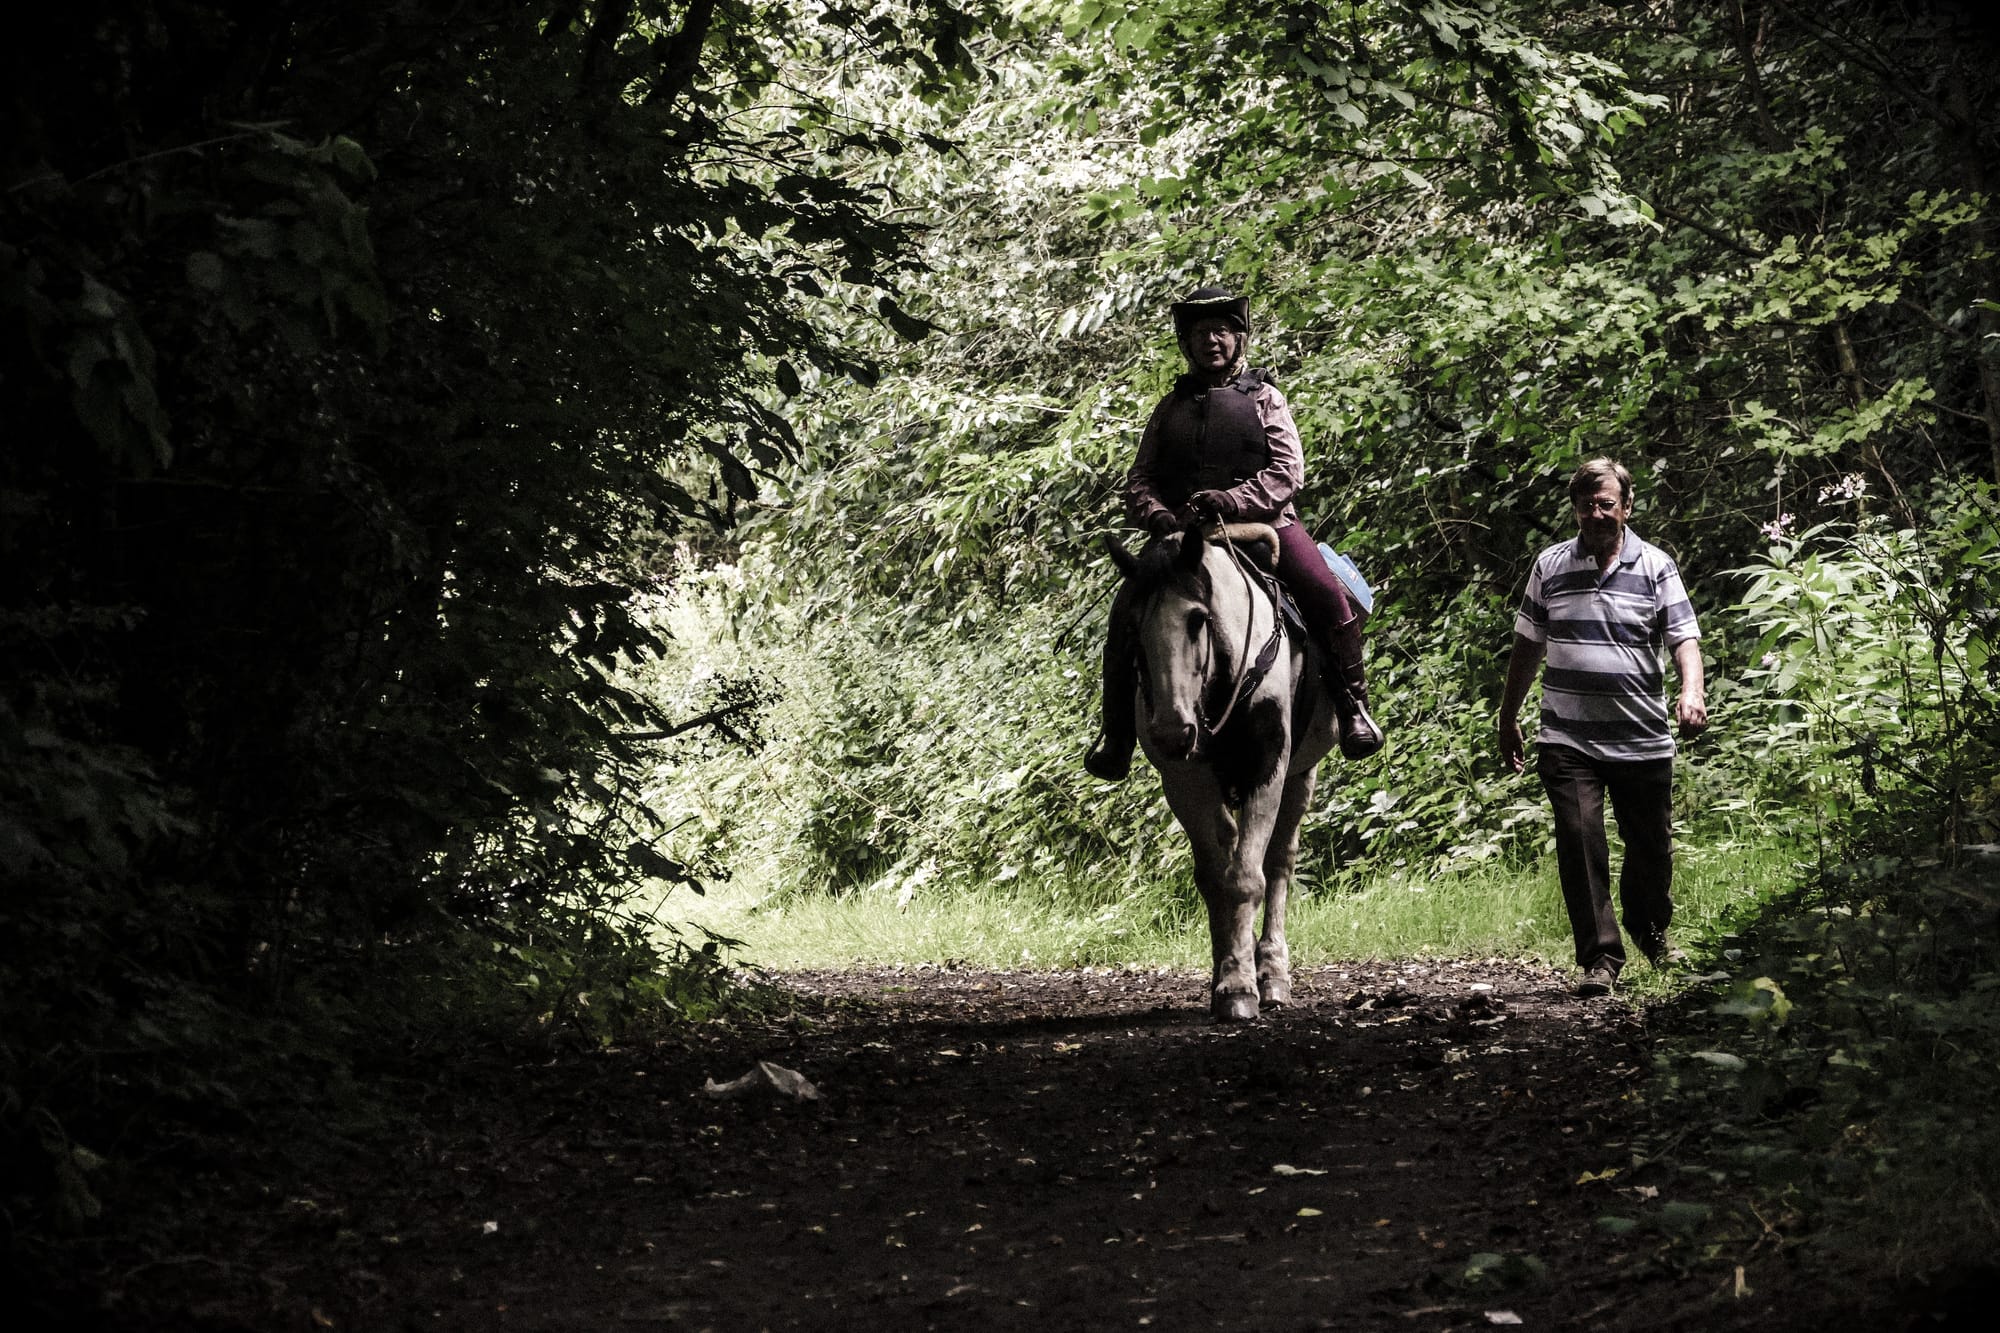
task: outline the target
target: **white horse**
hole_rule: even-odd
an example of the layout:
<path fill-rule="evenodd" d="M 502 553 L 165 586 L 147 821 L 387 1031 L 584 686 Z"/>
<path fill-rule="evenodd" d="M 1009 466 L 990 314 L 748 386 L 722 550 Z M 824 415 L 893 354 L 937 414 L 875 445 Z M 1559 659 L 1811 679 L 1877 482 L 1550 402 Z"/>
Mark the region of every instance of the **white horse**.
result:
<path fill-rule="evenodd" d="M 1276 565 L 1277 536 L 1266 524 L 1244 524 L 1167 536 L 1136 558 L 1113 538 L 1106 543 L 1130 590 L 1139 660 L 1138 734 L 1144 753 L 1160 774 L 1168 803 L 1192 843 L 1197 884 L 1208 912 L 1212 947 L 1211 1014 L 1219 1022 L 1247 1021 L 1290 1000 L 1291 982 L 1284 916 L 1300 826 L 1314 789 L 1317 765 L 1336 742 L 1335 719 L 1304 633 L 1288 632 L 1268 571 Z M 1254 927 L 1259 904 L 1265 912 L 1261 934 Z"/>

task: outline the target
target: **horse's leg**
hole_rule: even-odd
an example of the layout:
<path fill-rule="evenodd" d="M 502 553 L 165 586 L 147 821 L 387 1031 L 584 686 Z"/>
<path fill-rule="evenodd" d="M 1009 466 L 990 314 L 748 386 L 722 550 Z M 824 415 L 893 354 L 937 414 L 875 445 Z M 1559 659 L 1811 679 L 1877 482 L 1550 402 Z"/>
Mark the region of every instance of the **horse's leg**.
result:
<path fill-rule="evenodd" d="M 1209 900 L 1212 943 L 1216 962 L 1211 1003 L 1212 1016 L 1219 1021 L 1247 1021 L 1256 1017 L 1260 1009 L 1256 921 L 1259 905 L 1266 901 L 1265 857 L 1283 804 L 1285 784 L 1281 765 L 1277 775 L 1246 795 L 1231 856 L 1214 895 Z"/>
<path fill-rule="evenodd" d="M 1190 836 L 1194 845 L 1196 880 L 1204 905 L 1211 942 L 1211 969 L 1210 988 L 1212 997 L 1222 984 L 1223 965 L 1229 951 L 1229 932 L 1232 928 L 1228 889 L 1239 830 L 1236 818 L 1222 801 L 1218 789 L 1214 803 L 1205 814 L 1212 833 L 1207 839 Z"/>
<path fill-rule="evenodd" d="M 1211 1010 L 1217 1020 L 1230 1021 L 1254 1018 L 1258 1007 L 1251 974 L 1241 963 L 1249 949 L 1238 944 L 1239 933 L 1246 947 L 1254 900 L 1246 913 L 1237 911 L 1243 858 L 1240 826 L 1224 800 L 1221 787 L 1207 768 L 1196 764 L 1162 769 L 1163 789 L 1174 815 L 1187 835 L 1193 855 L 1196 883 L 1206 910 L 1211 940 Z"/>
<path fill-rule="evenodd" d="M 1281 803 L 1264 859 L 1264 922 L 1256 953 L 1259 998 L 1265 1008 L 1289 1004 L 1291 989 L 1288 946 L 1285 932 L 1289 887 L 1295 864 L 1300 827 L 1315 787 L 1316 769 L 1309 769 L 1286 780 Z"/>

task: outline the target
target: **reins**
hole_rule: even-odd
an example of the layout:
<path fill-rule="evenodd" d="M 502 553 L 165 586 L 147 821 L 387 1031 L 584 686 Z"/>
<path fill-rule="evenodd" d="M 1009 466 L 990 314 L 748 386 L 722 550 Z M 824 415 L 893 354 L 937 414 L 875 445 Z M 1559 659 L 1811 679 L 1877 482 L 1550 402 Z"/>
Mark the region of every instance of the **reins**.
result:
<path fill-rule="evenodd" d="M 1208 698 L 1208 664 L 1202 664 L 1202 687 L 1194 699 L 1194 717 L 1202 728 L 1200 742 L 1213 741 L 1228 724 L 1238 705 L 1260 686 L 1278 659 L 1278 650 L 1284 646 L 1284 614 L 1276 602 L 1276 590 L 1270 590 L 1270 581 L 1246 559 L 1226 529 L 1215 532 L 1244 581 L 1244 592 L 1248 592 L 1248 615 L 1244 624 L 1244 660 L 1250 660 L 1250 631 L 1256 622 L 1256 590 L 1262 581 L 1272 597 L 1270 632 L 1254 661 L 1236 674 L 1236 681 L 1218 719 L 1209 722 L 1205 706 Z M 1148 700 L 1152 699 L 1152 685 L 1143 670 L 1139 677 Z M 1210 660 L 1214 660 L 1214 613 L 1210 614 Z"/>

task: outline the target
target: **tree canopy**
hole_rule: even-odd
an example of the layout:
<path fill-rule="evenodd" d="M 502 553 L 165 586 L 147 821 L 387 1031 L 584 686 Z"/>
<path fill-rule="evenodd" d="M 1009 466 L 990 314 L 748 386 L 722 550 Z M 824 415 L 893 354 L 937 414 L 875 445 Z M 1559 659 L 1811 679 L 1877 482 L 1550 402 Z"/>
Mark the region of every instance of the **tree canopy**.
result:
<path fill-rule="evenodd" d="M 1308 881 L 1370 858 L 1440 868 L 1532 847 L 1536 804 L 1484 761 L 1510 608 L 1533 548 L 1560 531 L 1561 479 L 1588 455 L 1616 454 L 1642 477 L 1639 528 L 1678 557 L 1705 605 L 1721 715 L 1747 724 L 1692 764 L 1687 805 L 1855 815 L 1950 846 L 1996 834 L 1994 484 L 2000 480 L 2000 289 L 1993 36 L 1970 5 L 1894 0 L 1573 6 L 1530 0 L 1053 4 L 1040 0 L 668 0 L 240 5 L 190 0 L 35 10 L 8 44 L 0 255 L 7 446 L 0 454 L 1 977 L 15 1008 L 0 1069 L 5 1151 L 41 1207 L 78 1222 L 94 1205 L 70 1145 L 117 1141 L 134 1103 L 212 1115 L 269 1084 L 272 1016 L 350 1041 L 432 1010 L 604 1028 L 714 965 L 699 940 L 662 936 L 626 902 L 646 880 L 684 890 L 761 857 L 795 889 L 1068 877 L 1130 904 L 1175 864 L 1147 792 L 1082 798 L 1103 535 L 1143 416 L 1177 371 L 1165 305 L 1206 281 L 1252 295 L 1255 359 L 1278 371 L 1307 439 L 1307 518 L 1380 585 L 1371 664 L 1398 737 L 1386 762 L 1328 785 L 1306 854 Z M 666 591 L 711 599 L 753 645 L 730 670 L 683 673 L 654 610 Z"/>

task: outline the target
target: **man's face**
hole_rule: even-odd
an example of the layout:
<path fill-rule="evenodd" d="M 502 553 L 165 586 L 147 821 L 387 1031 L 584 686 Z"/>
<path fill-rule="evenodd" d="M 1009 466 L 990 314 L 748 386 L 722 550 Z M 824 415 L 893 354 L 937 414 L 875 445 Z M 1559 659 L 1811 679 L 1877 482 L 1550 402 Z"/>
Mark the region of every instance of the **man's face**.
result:
<path fill-rule="evenodd" d="M 1574 506 L 1579 531 L 1584 544 L 1589 549 L 1600 552 L 1616 551 L 1622 541 L 1622 531 L 1631 511 L 1630 503 L 1623 498 L 1618 481 L 1614 478 L 1602 479 L 1594 494 L 1576 500 Z"/>
<path fill-rule="evenodd" d="M 1220 374 L 1234 366 L 1242 351 L 1243 335 L 1227 320 L 1212 317 L 1199 320 L 1190 328 L 1184 345 L 1192 369 L 1201 374 Z"/>

